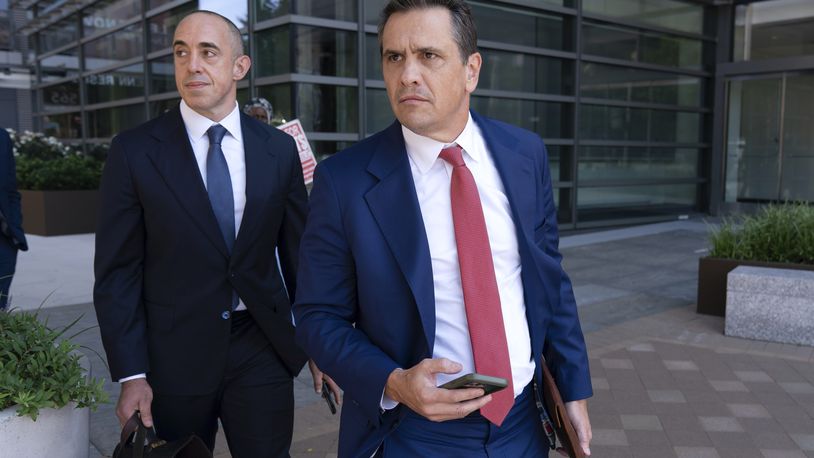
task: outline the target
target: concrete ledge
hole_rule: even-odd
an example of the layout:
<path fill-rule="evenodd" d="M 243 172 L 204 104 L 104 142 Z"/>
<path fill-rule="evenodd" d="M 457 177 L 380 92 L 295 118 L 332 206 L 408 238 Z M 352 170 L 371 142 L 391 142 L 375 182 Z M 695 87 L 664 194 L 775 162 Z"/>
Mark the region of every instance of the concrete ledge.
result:
<path fill-rule="evenodd" d="M 814 272 L 795 270 L 740 266 L 730 272 L 727 278 L 727 292 L 725 330 L 725 335 L 777 342 L 814 346 Z"/>

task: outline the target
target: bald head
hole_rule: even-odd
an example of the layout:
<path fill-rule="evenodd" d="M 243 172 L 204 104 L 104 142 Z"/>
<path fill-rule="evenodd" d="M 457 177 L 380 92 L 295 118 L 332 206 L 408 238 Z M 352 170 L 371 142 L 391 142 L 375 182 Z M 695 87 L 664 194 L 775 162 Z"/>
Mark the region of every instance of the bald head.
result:
<path fill-rule="evenodd" d="M 233 58 L 236 58 L 245 54 L 242 36 L 237 26 L 230 20 L 224 16 L 215 12 L 207 10 L 200 10 L 189 13 L 178 23 L 178 29 L 186 21 L 195 16 L 205 15 L 216 18 L 226 26 L 226 31 L 229 38 L 229 43 Z"/>

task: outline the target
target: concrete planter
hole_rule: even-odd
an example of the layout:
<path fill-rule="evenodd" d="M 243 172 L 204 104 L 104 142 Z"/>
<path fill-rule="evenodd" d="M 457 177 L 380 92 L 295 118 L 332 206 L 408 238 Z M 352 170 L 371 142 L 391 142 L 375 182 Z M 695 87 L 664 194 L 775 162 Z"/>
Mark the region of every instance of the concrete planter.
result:
<path fill-rule="evenodd" d="M 23 227 L 26 233 L 45 236 L 74 234 L 95 232 L 99 199 L 98 190 L 64 191 L 37 191 L 21 190 L 22 201 Z"/>
<path fill-rule="evenodd" d="M 41 409 L 36 422 L 30 418 L 17 416 L 17 407 L 13 407 L 0 411 L 0 444 L 2 444 L 2 455 L 9 457 L 42 457 L 87 458 L 89 454 L 89 408 L 75 409 L 76 404 L 72 403 L 60 409 Z"/>
<path fill-rule="evenodd" d="M 763 267 L 798 270 L 807 270 L 814 271 L 814 265 L 737 260 L 719 258 L 705 257 L 699 259 L 697 302 L 697 313 L 719 316 L 725 316 L 727 291 L 727 275 L 738 266 L 746 266 Z"/>

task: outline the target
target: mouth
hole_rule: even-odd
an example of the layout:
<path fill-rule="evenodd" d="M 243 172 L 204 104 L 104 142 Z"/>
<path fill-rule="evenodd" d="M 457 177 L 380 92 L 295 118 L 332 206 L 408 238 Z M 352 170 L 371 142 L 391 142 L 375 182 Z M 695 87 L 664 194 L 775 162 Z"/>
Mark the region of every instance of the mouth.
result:
<path fill-rule="evenodd" d="M 188 82 L 184 84 L 185 87 L 192 90 L 201 89 L 209 85 L 208 84 L 208 83 L 200 81 L 191 81 L 193 82 Z"/>
<path fill-rule="evenodd" d="M 424 102 L 428 102 L 428 99 L 425 98 L 417 95 L 406 95 L 399 98 L 399 103 L 415 104 L 418 103 Z"/>

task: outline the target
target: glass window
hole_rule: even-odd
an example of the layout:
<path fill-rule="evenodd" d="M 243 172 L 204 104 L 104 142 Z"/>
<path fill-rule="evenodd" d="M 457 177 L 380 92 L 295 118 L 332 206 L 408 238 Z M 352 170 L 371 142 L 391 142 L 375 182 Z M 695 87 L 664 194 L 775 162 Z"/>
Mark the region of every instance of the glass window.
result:
<path fill-rule="evenodd" d="M 734 54 L 735 61 L 766 59 L 814 54 L 814 2 L 802 0 L 775 0 L 736 6 L 735 25 Z"/>
<path fill-rule="evenodd" d="M 112 137 L 123 131 L 137 126 L 145 121 L 144 103 L 87 111 L 88 131 L 88 138 L 105 138 Z"/>
<path fill-rule="evenodd" d="M 101 0 L 93 3 L 92 7 L 85 10 L 82 18 L 83 36 L 88 36 L 118 27 L 123 23 L 134 18 L 141 13 L 141 6 L 142 2 L 139 0 Z"/>
<path fill-rule="evenodd" d="M 479 39 L 535 47 L 562 50 L 573 50 L 570 28 L 566 26 L 566 22 L 562 17 L 546 14 L 481 3 L 472 2 L 471 5 L 477 28 Z M 508 31 L 522 31 L 522 33 L 513 33 Z M 556 3 L 562 4 L 562 0 Z"/>
<path fill-rule="evenodd" d="M 386 128 L 395 120 L 385 89 L 369 89 L 366 90 L 366 107 L 367 105 L 366 132 L 368 135 L 373 134 Z"/>
<path fill-rule="evenodd" d="M 593 63 L 582 63 L 581 93 L 582 97 L 592 97 L 637 102 L 643 102 L 690 106 L 702 106 L 702 78 L 616 66 Z"/>
<path fill-rule="evenodd" d="M 669 0 L 582 0 L 583 10 L 586 12 L 622 18 L 647 24 L 687 32 L 701 34 L 703 30 L 704 16 L 704 6 L 683 1 Z"/>
<path fill-rule="evenodd" d="M 696 204 L 698 186 L 694 184 L 680 184 L 674 185 L 600 187 L 579 188 L 577 196 L 577 219 L 584 222 L 628 218 L 674 215 L 678 211 L 686 211 L 692 209 Z"/>
<path fill-rule="evenodd" d="M 367 79 L 383 80 L 381 60 L 381 54 L 377 35 L 372 34 L 367 34 L 365 38 L 366 51 L 366 59 L 365 66 L 366 68 L 365 75 Z"/>
<path fill-rule="evenodd" d="M 257 87 L 257 91 L 258 97 L 263 97 L 271 103 L 273 111 L 272 116 L 273 123 L 283 123 L 295 119 L 292 98 L 293 88 L 293 84 L 287 83 L 281 84 Z"/>
<path fill-rule="evenodd" d="M 42 103 L 43 101 L 42 111 L 49 111 L 71 109 L 80 110 L 80 103 L 79 86 L 77 81 L 71 81 L 60 84 L 46 87 L 42 89 Z"/>
<path fill-rule="evenodd" d="M 166 112 L 179 106 L 181 99 L 179 98 L 173 98 L 152 102 L 150 104 L 150 119 L 153 119 L 165 113 Z"/>
<path fill-rule="evenodd" d="M 313 149 L 314 154 L 318 162 L 336 153 L 353 145 L 353 142 L 327 141 L 310 141 L 311 146 Z"/>
<path fill-rule="evenodd" d="M 79 33 L 77 21 L 77 16 L 73 15 L 50 26 L 43 29 L 38 32 L 39 44 L 39 53 L 45 53 L 52 50 L 66 45 L 79 39 Z"/>
<path fill-rule="evenodd" d="M 0 8 L 0 50 L 11 50 L 11 23 L 10 19 L 9 12 L 6 8 Z"/>
<path fill-rule="evenodd" d="M 176 91 L 177 87 L 175 83 L 174 74 L 174 65 L 172 56 L 168 56 L 150 61 L 149 67 L 150 69 L 150 88 L 151 94 L 156 94 Z"/>
<path fill-rule="evenodd" d="M 179 22 L 188 14 L 196 9 L 194 3 L 187 3 L 168 11 L 160 14 L 149 19 L 148 25 L 149 29 L 149 52 L 170 48 L 172 45 L 173 34 Z"/>
<path fill-rule="evenodd" d="M 41 119 L 41 126 L 42 132 L 50 136 L 62 139 L 74 139 L 81 138 L 82 132 L 82 118 L 79 112 L 55 115 L 53 114 L 43 116 Z"/>
<path fill-rule="evenodd" d="M 483 61 L 478 84 L 478 88 L 537 93 L 562 94 L 573 94 L 573 63 L 559 59 L 512 52 L 489 50 L 482 50 Z"/>
<path fill-rule="evenodd" d="M 631 61 L 675 67 L 698 69 L 703 68 L 702 42 L 694 39 L 656 34 L 613 26 L 586 23 L 583 26 L 583 53 L 587 54 Z"/>
<path fill-rule="evenodd" d="M 559 182 L 573 181 L 573 177 L 571 164 L 571 160 L 573 152 L 573 146 L 546 145 L 550 170 L 552 181 L 556 184 Z"/>
<path fill-rule="evenodd" d="M 582 138 L 595 140 L 640 141 L 663 142 L 679 142 L 694 143 L 702 141 L 700 133 L 701 114 L 688 112 L 591 105 L 581 105 L 580 128 Z"/>
<path fill-rule="evenodd" d="M 348 21 L 357 21 L 357 0 L 337 0 L 333 1 L 315 0 L 297 0 L 296 6 L 297 10 L 297 14 L 301 15 Z"/>
<path fill-rule="evenodd" d="M 191 3 L 199 5 L 194 9 L 213 11 L 225 17 L 234 23 L 240 29 L 246 29 L 248 25 L 248 0 L 200 0 Z"/>
<path fill-rule="evenodd" d="M 107 67 L 132 58 L 142 55 L 143 50 L 142 35 L 143 30 L 141 24 L 135 24 L 126 28 L 89 42 L 84 45 L 85 62 L 85 69 L 90 70 Z"/>
<path fill-rule="evenodd" d="M 150 10 L 171 2 L 176 1 L 174 0 L 149 0 L 148 3 L 148 10 Z"/>
<path fill-rule="evenodd" d="M 41 60 L 40 65 L 40 76 L 42 82 L 46 82 L 78 75 L 79 67 L 78 48 L 72 48 L 55 55 L 53 55 Z"/>
<path fill-rule="evenodd" d="M 365 0 L 365 20 L 366 24 L 378 26 L 380 18 L 381 13 L 387 3 L 387 0 Z"/>
<path fill-rule="evenodd" d="M 287 14 L 289 14 L 291 10 L 290 0 L 254 0 L 256 11 L 256 21 L 258 22 Z"/>
<path fill-rule="evenodd" d="M 84 78 L 88 104 L 100 103 L 129 98 L 144 96 L 144 67 L 142 63 L 108 72 L 89 75 Z"/>
<path fill-rule="evenodd" d="M 691 148 L 653 148 L 637 147 L 581 146 L 579 150 L 578 175 L 581 183 L 596 180 L 631 180 L 649 178 L 696 178 L 698 174 L 699 150 Z"/>
<path fill-rule="evenodd" d="M 298 25 L 294 27 L 296 46 L 296 72 L 300 73 L 330 76 L 353 77 L 357 76 L 356 51 L 356 32 L 345 31 L 315 27 Z"/>
<path fill-rule="evenodd" d="M 256 65 L 256 75 L 259 77 L 291 73 L 291 65 L 289 31 L 289 26 L 281 26 L 256 33 L 256 53 L 254 65 Z"/>
<path fill-rule="evenodd" d="M 335 132 L 358 133 L 358 87 L 307 84 L 297 84 L 297 114 L 306 132 Z"/>
<path fill-rule="evenodd" d="M 471 100 L 471 107 L 479 113 L 526 129 L 535 132 L 544 138 L 572 138 L 572 104 L 492 97 L 474 96 Z"/>

